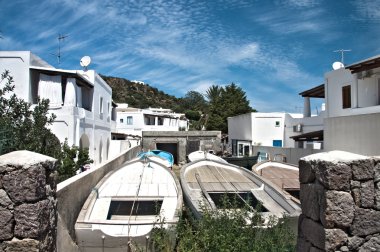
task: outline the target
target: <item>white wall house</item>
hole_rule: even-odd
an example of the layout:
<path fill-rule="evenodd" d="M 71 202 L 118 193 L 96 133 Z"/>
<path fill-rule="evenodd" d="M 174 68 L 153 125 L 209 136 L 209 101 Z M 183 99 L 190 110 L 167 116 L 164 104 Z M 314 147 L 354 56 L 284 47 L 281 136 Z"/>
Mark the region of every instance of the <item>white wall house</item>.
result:
<path fill-rule="evenodd" d="M 318 115 L 311 115 L 310 110 L 310 98 L 324 98 L 324 84 L 306 91 L 300 93 L 304 98 L 304 114 L 293 114 L 282 112 L 260 113 L 249 113 L 228 118 L 228 128 L 229 144 L 232 151 L 232 155 L 236 156 L 253 155 L 251 146 L 285 147 L 294 148 L 306 148 L 321 149 L 323 146 L 323 122 L 325 115 L 324 107 Z"/>
<path fill-rule="evenodd" d="M 111 137 L 111 124 L 114 119 L 112 115 L 112 90 L 108 84 L 93 70 L 81 71 L 83 70 L 71 70 L 57 69 L 47 63 L 37 56 L 28 51 L 0 51 L 0 71 L 9 70 L 14 79 L 15 88 L 15 92 L 17 96 L 33 104 L 37 104 L 37 98 L 45 98 L 50 100 L 49 113 L 55 113 L 56 119 L 51 128 L 52 132 L 58 137 L 61 142 L 67 139 L 69 145 L 74 145 L 84 148 L 89 148 L 89 153 L 95 164 L 101 163 L 107 160 L 108 156 Z"/>
<path fill-rule="evenodd" d="M 117 104 L 116 113 L 117 111 L 116 128 L 113 132 L 118 133 L 134 136 L 142 136 L 142 131 L 171 131 L 188 130 L 188 120 L 184 118 L 184 114 L 174 113 L 170 109 L 154 108 L 143 109 L 128 107 L 128 104 Z"/>
<path fill-rule="evenodd" d="M 251 145 L 274 146 L 282 147 L 284 142 L 284 131 L 285 113 L 248 113 L 246 114 L 240 115 L 228 118 L 228 128 L 229 144 L 232 150 L 232 154 L 235 156 L 239 156 L 252 155 Z"/>
<path fill-rule="evenodd" d="M 365 155 L 380 155 L 380 55 L 379 55 L 336 70 L 332 71 L 325 74 L 326 91 L 326 101 L 327 105 L 326 112 L 326 118 L 324 126 L 325 150 L 343 150 Z"/>

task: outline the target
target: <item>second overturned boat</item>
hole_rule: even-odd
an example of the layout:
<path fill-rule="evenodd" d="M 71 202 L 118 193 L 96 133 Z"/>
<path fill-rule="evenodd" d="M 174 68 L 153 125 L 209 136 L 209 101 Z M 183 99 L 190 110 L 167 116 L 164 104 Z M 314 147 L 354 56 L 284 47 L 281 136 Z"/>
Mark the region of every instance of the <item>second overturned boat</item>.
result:
<path fill-rule="evenodd" d="M 191 162 L 204 159 L 212 160 L 221 162 L 226 163 L 228 162 L 222 158 L 215 155 L 206 151 L 205 151 L 200 150 L 198 151 L 193 152 L 188 155 L 188 160 Z"/>
<path fill-rule="evenodd" d="M 257 175 L 246 169 L 234 165 L 216 161 L 203 159 L 189 163 L 181 168 L 180 178 L 185 200 L 195 217 L 200 218 L 204 207 L 211 209 L 223 209 L 223 198 L 226 194 L 229 200 L 234 196 L 239 200 L 237 207 L 241 207 L 248 202 L 252 208 L 256 208 L 257 204 L 261 203 L 261 214 L 267 221 L 272 215 L 281 218 L 285 214 L 291 217 L 298 217 L 301 211 L 300 206 L 278 188 L 266 182 Z"/>
<path fill-rule="evenodd" d="M 174 173 L 161 163 L 156 161 L 148 156 L 144 156 L 135 159 L 127 163 L 117 170 L 105 176 L 92 191 L 87 200 L 83 206 L 75 225 L 75 229 L 78 245 L 82 251 L 125 251 L 137 244 L 138 249 L 148 250 L 150 233 L 154 227 L 169 228 L 177 223 L 179 219 L 179 214 L 182 208 L 182 191 L 178 180 Z"/>
<path fill-rule="evenodd" d="M 162 163 L 169 168 L 170 168 L 173 166 L 174 162 L 174 158 L 172 154 L 168 152 L 160 150 L 151 150 L 153 151 L 141 152 L 138 155 L 139 158 L 148 157 L 151 159 L 159 162 Z"/>

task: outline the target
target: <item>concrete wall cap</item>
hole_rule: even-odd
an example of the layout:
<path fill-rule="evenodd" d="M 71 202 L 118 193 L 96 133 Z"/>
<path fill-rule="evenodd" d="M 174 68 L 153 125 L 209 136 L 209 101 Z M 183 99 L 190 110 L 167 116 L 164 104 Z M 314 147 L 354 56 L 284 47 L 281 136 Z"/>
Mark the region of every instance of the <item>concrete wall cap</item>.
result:
<path fill-rule="evenodd" d="M 301 160 L 308 161 L 325 161 L 334 163 L 343 162 L 350 162 L 355 160 L 359 160 L 368 159 L 369 157 L 352 153 L 343 151 L 331 151 L 329 152 L 325 152 L 313 154 L 305 157 L 301 158 Z"/>
<path fill-rule="evenodd" d="M 49 161 L 54 162 L 57 160 L 53 158 L 48 156 L 33 152 L 25 150 L 20 150 L 22 151 L 16 151 L 9 153 L 0 156 L 0 166 L 6 166 L 12 164 L 12 165 L 21 166 L 38 164 L 39 163 Z"/>

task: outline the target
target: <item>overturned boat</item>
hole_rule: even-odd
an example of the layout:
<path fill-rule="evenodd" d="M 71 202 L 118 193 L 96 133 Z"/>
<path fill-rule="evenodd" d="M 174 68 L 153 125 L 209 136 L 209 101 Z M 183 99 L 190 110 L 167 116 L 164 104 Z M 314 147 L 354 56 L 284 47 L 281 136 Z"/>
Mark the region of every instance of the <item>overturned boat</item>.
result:
<path fill-rule="evenodd" d="M 185 200 L 188 206 L 196 218 L 202 217 L 202 211 L 206 208 L 214 210 L 223 209 L 223 198 L 227 197 L 230 201 L 234 197 L 238 200 L 236 208 L 243 208 L 244 205 L 249 204 L 250 209 L 256 209 L 259 204 L 261 207 L 261 215 L 266 221 L 274 216 L 280 218 L 284 215 L 297 218 L 301 212 L 300 205 L 274 185 L 266 182 L 261 178 L 247 169 L 230 164 L 216 161 L 203 159 L 189 163 L 181 168 L 180 178 Z"/>
<path fill-rule="evenodd" d="M 274 184 L 279 188 L 281 188 L 284 192 L 288 193 L 292 196 L 299 200 L 300 198 L 300 189 L 299 174 L 299 170 L 298 166 L 292 164 L 276 161 L 267 160 L 269 161 L 260 162 L 252 167 L 252 171 L 267 181 L 269 181 Z"/>
<path fill-rule="evenodd" d="M 136 248 L 146 251 L 151 244 L 149 240 L 152 229 L 156 227 L 169 229 L 175 225 L 178 221 L 183 202 L 181 187 L 177 178 L 173 172 L 161 163 L 156 161 L 147 156 L 143 156 L 135 159 L 127 163 L 117 170 L 105 176 L 92 191 L 87 200 L 83 206 L 75 225 L 75 231 L 78 245 L 82 251 L 132 251 Z"/>
<path fill-rule="evenodd" d="M 141 152 L 137 156 L 141 158 L 148 157 L 152 160 L 162 163 L 169 168 L 170 168 L 173 166 L 174 162 L 174 158 L 172 154 L 168 152 L 161 150 L 151 150 L 153 151 Z"/>
<path fill-rule="evenodd" d="M 199 160 L 204 160 L 202 159 L 218 161 L 220 162 L 227 163 L 227 161 L 222 158 L 215 155 L 206 151 L 199 150 L 191 153 L 187 156 L 188 160 L 191 162 Z"/>

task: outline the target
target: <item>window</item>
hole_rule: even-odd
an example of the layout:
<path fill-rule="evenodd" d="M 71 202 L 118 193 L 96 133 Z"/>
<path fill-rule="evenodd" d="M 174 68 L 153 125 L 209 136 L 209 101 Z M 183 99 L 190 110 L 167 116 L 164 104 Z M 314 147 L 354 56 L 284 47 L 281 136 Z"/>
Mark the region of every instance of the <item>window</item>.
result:
<path fill-rule="evenodd" d="M 280 127 L 280 121 L 276 121 L 275 123 L 275 127 Z"/>
<path fill-rule="evenodd" d="M 123 123 L 123 119 L 120 119 L 120 123 Z"/>
<path fill-rule="evenodd" d="M 163 123 L 164 119 L 162 117 L 158 117 L 158 125 L 163 125 Z"/>
<path fill-rule="evenodd" d="M 99 111 L 100 114 L 103 114 L 103 97 L 100 97 L 100 101 L 99 106 L 100 110 Z"/>
<path fill-rule="evenodd" d="M 133 117 L 131 116 L 127 116 L 127 125 L 133 125 Z"/>
<path fill-rule="evenodd" d="M 161 200 L 147 201 L 149 200 L 129 201 L 124 201 L 112 200 L 108 211 L 107 220 L 118 219 L 118 220 L 123 219 L 128 219 L 130 215 L 135 215 L 133 216 L 140 215 L 150 215 L 157 216 L 160 212 L 163 201 Z"/>
<path fill-rule="evenodd" d="M 259 212 L 268 212 L 268 209 L 261 205 L 259 200 L 250 192 L 229 193 L 213 192 L 208 192 L 211 198 L 215 204 L 218 209 L 228 209 L 235 208 L 240 209 L 238 208 L 243 208 L 248 205 L 255 209 L 258 208 Z"/>
<path fill-rule="evenodd" d="M 342 89 L 342 105 L 343 109 L 350 108 L 351 108 L 351 86 L 349 85 L 345 86 L 343 86 Z"/>

